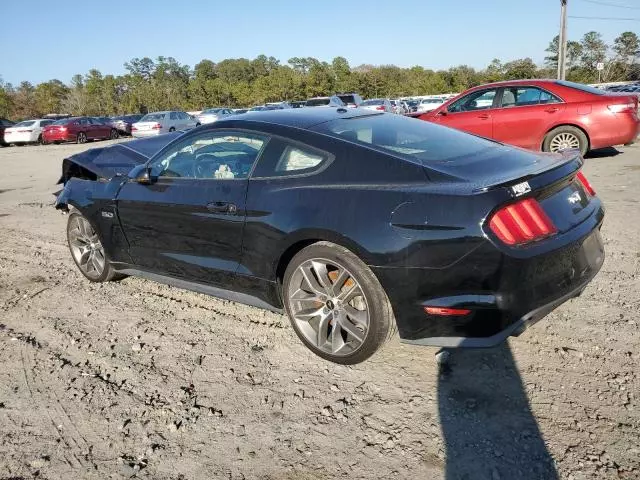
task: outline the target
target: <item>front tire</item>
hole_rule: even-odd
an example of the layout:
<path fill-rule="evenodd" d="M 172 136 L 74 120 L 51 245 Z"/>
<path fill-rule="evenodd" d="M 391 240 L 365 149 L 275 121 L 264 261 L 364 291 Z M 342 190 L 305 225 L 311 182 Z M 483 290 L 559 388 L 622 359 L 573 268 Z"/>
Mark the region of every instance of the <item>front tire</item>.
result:
<path fill-rule="evenodd" d="M 559 152 L 568 149 L 579 149 L 581 154 L 583 156 L 589 151 L 589 142 L 587 136 L 583 131 L 576 127 L 566 125 L 557 127 L 550 131 L 545 137 L 543 143 L 543 151 L 548 152 Z"/>
<path fill-rule="evenodd" d="M 67 235 L 68 245 L 73 259 L 81 273 L 88 279 L 93 282 L 105 282 L 116 278 L 117 274 L 107 257 L 100 239 L 92 225 L 81 213 L 74 209 L 69 214 L 67 226 Z"/>
<path fill-rule="evenodd" d="M 395 322 L 389 300 L 374 274 L 359 258 L 346 248 L 329 242 L 318 242 L 305 248 L 293 257 L 286 269 L 283 285 L 283 301 L 293 329 L 304 344 L 317 355 L 332 362 L 342 364 L 355 364 L 364 361 L 376 352 L 395 332 Z"/>

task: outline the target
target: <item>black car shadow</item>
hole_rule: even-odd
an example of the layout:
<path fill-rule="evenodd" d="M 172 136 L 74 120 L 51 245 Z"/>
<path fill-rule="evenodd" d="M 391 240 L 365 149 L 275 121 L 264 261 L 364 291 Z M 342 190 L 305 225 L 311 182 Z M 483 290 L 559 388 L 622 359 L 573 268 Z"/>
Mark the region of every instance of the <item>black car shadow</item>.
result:
<path fill-rule="evenodd" d="M 613 147 L 605 147 L 607 148 L 598 149 L 589 151 L 585 156 L 586 159 L 597 158 L 604 158 L 613 157 L 623 153 L 617 149 Z"/>
<path fill-rule="evenodd" d="M 501 479 L 540 480 L 553 480 L 559 478 L 552 458 L 548 451 L 530 407 L 520 376 L 509 346 L 505 344 L 492 349 L 451 349 L 448 363 L 441 365 L 438 383 L 439 412 L 446 452 L 446 480 L 497 480 Z"/>

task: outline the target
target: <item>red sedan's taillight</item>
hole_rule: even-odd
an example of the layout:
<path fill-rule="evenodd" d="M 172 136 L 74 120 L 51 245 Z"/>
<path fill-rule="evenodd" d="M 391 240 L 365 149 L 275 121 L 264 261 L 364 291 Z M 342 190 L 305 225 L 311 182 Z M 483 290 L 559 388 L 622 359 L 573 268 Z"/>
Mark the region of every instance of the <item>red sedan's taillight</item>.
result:
<path fill-rule="evenodd" d="M 500 240 L 508 245 L 521 245 L 537 241 L 557 233 L 557 229 L 551 220 L 546 214 L 538 202 L 532 198 L 528 198 L 502 208 L 493 214 L 489 223 L 490 229 Z"/>
<path fill-rule="evenodd" d="M 611 112 L 616 113 L 631 113 L 636 111 L 636 104 L 633 102 L 627 102 L 629 103 L 608 105 L 607 107 Z"/>
<path fill-rule="evenodd" d="M 63 127 L 59 127 L 59 130 L 65 132 L 63 131 L 67 131 L 67 127 L 65 126 L 61 126 Z"/>
<path fill-rule="evenodd" d="M 597 195 L 594 189 L 584 174 L 580 171 L 579 171 L 576 176 L 576 177 L 580 182 L 589 195 L 593 196 Z"/>
<path fill-rule="evenodd" d="M 157 123 L 152 126 L 152 129 L 161 129 L 162 127 L 162 125 L 158 123 Z"/>

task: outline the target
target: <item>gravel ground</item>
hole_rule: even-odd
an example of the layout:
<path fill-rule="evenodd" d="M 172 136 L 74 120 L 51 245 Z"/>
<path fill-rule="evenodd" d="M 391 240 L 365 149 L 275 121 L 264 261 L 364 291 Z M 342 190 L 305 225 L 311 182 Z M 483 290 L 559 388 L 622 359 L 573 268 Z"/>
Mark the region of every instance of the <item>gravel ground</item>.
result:
<path fill-rule="evenodd" d="M 570 301 L 521 336 L 493 350 L 453 352 L 449 366 L 439 369 L 432 349 L 402 345 L 396 339 L 370 360 L 354 367 L 336 366 L 314 356 L 301 345 L 283 316 L 134 278 L 102 285 L 90 284 L 75 268 L 65 242 L 65 217 L 51 207 L 62 157 L 94 145 L 0 148 L 0 479 L 61 478 L 246 479 L 554 479 L 640 479 L 640 380 L 639 376 L 640 314 L 640 146 L 611 150 L 587 159 L 585 172 L 608 208 L 603 233 L 608 254 L 603 269 L 580 298 Z"/>

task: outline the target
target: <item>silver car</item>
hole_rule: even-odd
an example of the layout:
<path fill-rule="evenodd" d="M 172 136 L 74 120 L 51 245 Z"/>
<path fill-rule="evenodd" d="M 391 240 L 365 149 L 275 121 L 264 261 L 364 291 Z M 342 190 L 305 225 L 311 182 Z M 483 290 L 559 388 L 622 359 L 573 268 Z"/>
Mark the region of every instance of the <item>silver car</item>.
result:
<path fill-rule="evenodd" d="M 366 109 L 373 110 L 382 111 L 390 113 L 394 113 L 393 107 L 389 99 L 383 98 L 376 99 L 372 99 L 366 100 L 360 104 L 360 108 L 364 108 Z"/>
<path fill-rule="evenodd" d="M 202 111 L 197 117 L 201 124 L 205 124 L 212 123 L 227 116 L 231 115 L 235 112 L 228 108 L 211 108 Z"/>
<path fill-rule="evenodd" d="M 316 97 L 308 99 L 305 103 L 305 107 L 316 107 L 320 106 L 341 107 L 345 107 L 344 102 L 337 96 L 334 95 L 330 97 Z"/>
<path fill-rule="evenodd" d="M 201 124 L 198 120 L 184 112 L 180 111 L 165 111 L 161 112 L 156 112 L 147 114 L 137 122 L 133 124 L 131 130 L 132 136 L 137 138 L 153 136 L 178 130 L 184 130 L 196 127 Z"/>

